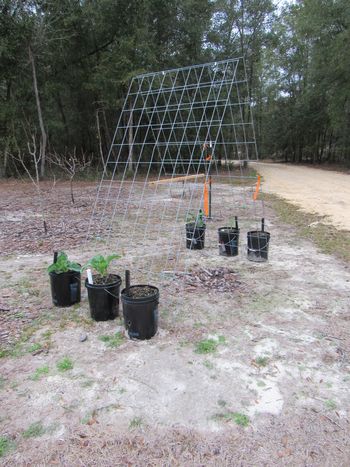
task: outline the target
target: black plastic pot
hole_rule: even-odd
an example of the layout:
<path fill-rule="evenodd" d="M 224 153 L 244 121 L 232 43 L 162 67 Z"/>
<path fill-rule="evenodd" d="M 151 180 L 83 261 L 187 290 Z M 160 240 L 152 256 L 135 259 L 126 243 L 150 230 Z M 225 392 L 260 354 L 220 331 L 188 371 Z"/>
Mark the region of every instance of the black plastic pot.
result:
<path fill-rule="evenodd" d="M 247 233 L 247 244 L 248 260 L 256 262 L 264 262 L 268 260 L 268 251 L 270 239 L 270 232 L 265 232 L 264 227 L 264 219 L 262 219 L 262 227 L 261 231 L 257 230 L 258 231 L 251 231 Z"/>
<path fill-rule="evenodd" d="M 127 289 L 122 289 L 121 296 L 125 326 L 130 338 L 133 338 L 143 340 L 152 338 L 156 334 L 158 327 L 158 315 L 159 293 L 159 289 L 153 286 L 146 285 L 153 290 L 154 294 L 144 297 L 137 298 L 128 295 Z M 134 285 L 129 288 L 130 294 L 136 288 L 147 287 L 144 285 Z"/>
<path fill-rule="evenodd" d="M 204 248 L 205 238 L 205 234 L 206 226 L 201 227 L 197 227 L 195 223 L 189 223 L 187 224 L 186 225 L 186 248 L 199 250 Z"/>
<path fill-rule="evenodd" d="M 49 273 L 51 288 L 52 301 L 55 306 L 62 307 L 67 307 L 80 302 L 81 296 L 81 276 L 79 272 L 71 271 L 59 273 L 53 272 Z"/>
<path fill-rule="evenodd" d="M 238 220 L 235 216 L 235 227 L 222 227 L 218 229 L 219 241 L 219 254 L 223 256 L 238 256 L 239 234 Z"/>
<path fill-rule="evenodd" d="M 105 285 L 99 284 L 89 284 L 87 278 L 85 281 L 85 287 L 87 288 L 90 311 L 92 319 L 96 321 L 114 320 L 119 315 L 119 294 L 122 281 L 121 276 L 112 274 L 113 282 Z M 97 276 L 93 276 L 94 282 Z"/>

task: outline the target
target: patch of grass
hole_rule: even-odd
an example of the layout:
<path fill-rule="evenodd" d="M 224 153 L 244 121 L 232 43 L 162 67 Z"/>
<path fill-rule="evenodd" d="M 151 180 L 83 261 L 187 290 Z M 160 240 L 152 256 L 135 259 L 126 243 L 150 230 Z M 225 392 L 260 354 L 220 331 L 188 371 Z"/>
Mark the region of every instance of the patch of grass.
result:
<path fill-rule="evenodd" d="M 267 384 L 263 381 L 257 381 L 257 383 L 256 383 L 258 387 L 265 387 L 266 385 Z"/>
<path fill-rule="evenodd" d="M 53 333 L 53 331 L 51 330 L 47 330 L 43 333 L 42 334 L 42 338 L 46 340 L 50 339 Z"/>
<path fill-rule="evenodd" d="M 219 336 L 218 339 L 208 338 L 210 339 L 205 339 L 200 341 L 195 344 L 195 353 L 202 354 L 204 354 L 215 353 L 219 344 L 224 344 L 225 340 L 224 336 Z"/>
<path fill-rule="evenodd" d="M 217 420 L 222 420 L 228 422 L 232 421 L 238 425 L 244 427 L 248 426 L 250 422 L 250 420 L 248 416 L 244 414 L 237 412 L 227 412 L 223 414 L 218 414 L 213 417 Z"/>
<path fill-rule="evenodd" d="M 195 344 L 195 352 L 199 354 L 206 354 L 213 353 L 217 350 L 218 344 L 217 340 L 211 339 L 206 339 L 201 341 L 200 341 Z"/>
<path fill-rule="evenodd" d="M 0 358 L 4 358 L 10 355 L 10 351 L 7 349 L 5 349 L 1 348 L 0 351 Z"/>
<path fill-rule="evenodd" d="M 321 252 L 328 254 L 332 254 L 346 261 L 350 262 L 350 231 L 338 230 L 331 225 L 327 225 L 323 223 L 324 217 L 319 216 L 303 211 L 293 204 L 284 200 L 276 195 L 264 194 L 265 199 L 269 202 L 282 221 L 294 225 L 297 229 L 299 235 L 312 241 L 317 245 Z"/>
<path fill-rule="evenodd" d="M 48 374 L 49 372 L 49 367 L 46 365 L 37 368 L 30 378 L 31 380 L 36 381 L 40 380 L 43 376 Z"/>
<path fill-rule="evenodd" d="M 337 405 L 335 401 L 331 399 L 325 401 L 325 407 L 329 410 L 335 410 L 337 407 Z"/>
<path fill-rule="evenodd" d="M 99 336 L 99 340 L 100 340 L 105 343 L 108 347 L 112 348 L 116 348 L 120 346 L 125 340 L 125 339 L 124 335 L 120 332 L 118 332 L 113 335 L 105 335 Z"/>
<path fill-rule="evenodd" d="M 257 356 L 254 361 L 256 365 L 257 365 L 261 367 L 265 367 L 267 366 L 269 361 L 268 357 L 264 356 Z"/>
<path fill-rule="evenodd" d="M 4 457 L 14 446 L 14 444 L 12 441 L 5 437 L 1 436 L 0 439 L 0 457 Z"/>
<path fill-rule="evenodd" d="M 42 344 L 38 343 L 34 343 L 28 347 L 27 352 L 30 353 L 36 352 L 38 350 L 42 349 Z"/>
<path fill-rule="evenodd" d="M 134 429 L 139 428 L 142 424 L 143 422 L 142 417 L 135 417 L 130 421 L 129 425 L 129 429 Z"/>
<path fill-rule="evenodd" d="M 22 436 L 26 439 L 34 437 L 38 437 L 42 436 L 45 432 L 45 428 L 43 426 L 41 422 L 37 422 L 32 424 L 24 431 L 23 430 Z"/>
<path fill-rule="evenodd" d="M 59 361 L 58 361 L 56 365 L 58 370 L 61 372 L 65 372 L 72 369 L 74 365 L 73 364 L 72 360 L 68 357 L 64 357 L 64 358 Z"/>

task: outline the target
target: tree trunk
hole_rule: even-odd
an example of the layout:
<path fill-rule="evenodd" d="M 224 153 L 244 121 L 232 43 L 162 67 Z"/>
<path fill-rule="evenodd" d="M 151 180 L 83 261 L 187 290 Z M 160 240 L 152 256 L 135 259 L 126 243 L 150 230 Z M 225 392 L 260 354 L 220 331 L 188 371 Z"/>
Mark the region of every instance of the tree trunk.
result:
<path fill-rule="evenodd" d="M 71 176 L 70 181 L 70 189 L 71 199 L 71 203 L 74 204 L 75 202 L 73 188 L 73 179 Z"/>
<path fill-rule="evenodd" d="M 32 67 L 33 80 L 33 84 L 36 102 L 39 122 L 41 133 L 40 156 L 41 157 L 40 162 L 40 177 L 43 178 L 45 174 L 46 152 L 47 139 L 47 135 L 45 129 L 43 119 L 40 99 L 37 80 L 35 62 L 33 54 L 30 45 L 28 48 L 29 55 L 29 59 Z"/>

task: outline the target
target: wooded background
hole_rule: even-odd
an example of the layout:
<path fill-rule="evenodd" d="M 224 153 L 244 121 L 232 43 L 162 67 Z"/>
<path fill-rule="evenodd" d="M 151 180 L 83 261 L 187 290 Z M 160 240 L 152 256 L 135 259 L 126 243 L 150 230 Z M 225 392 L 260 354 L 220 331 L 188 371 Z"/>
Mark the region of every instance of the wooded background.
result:
<path fill-rule="evenodd" d="M 350 163 L 350 0 L 302 0 L 294 2 L 263 0 L 55 0 L 30 1 L 0 0 L 0 176 L 12 176 L 24 171 L 19 160 L 33 164 L 33 154 L 40 159 L 41 176 L 47 173 L 50 160 L 74 156 L 85 163 L 88 159 L 94 167 L 99 167 L 108 151 L 119 111 L 126 93 L 129 79 L 136 74 L 245 55 L 248 70 L 249 86 L 254 105 L 257 139 L 260 156 L 296 162 L 331 162 Z"/>

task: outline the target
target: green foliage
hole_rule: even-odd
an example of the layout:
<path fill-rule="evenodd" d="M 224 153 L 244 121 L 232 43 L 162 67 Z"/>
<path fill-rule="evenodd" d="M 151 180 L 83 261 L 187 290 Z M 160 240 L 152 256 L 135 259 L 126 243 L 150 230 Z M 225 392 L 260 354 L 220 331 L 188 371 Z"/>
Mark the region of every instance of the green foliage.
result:
<path fill-rule="evenodd" d="M 256 365 L 263 367 L 267 366 L 269 361 L 268 357 L 264 356 L 260 356 L 256 357 L 254 361 L 255 361 Z"/>
<path fill-rule="evenodd" d="M 161 0 L 120 0 L 116 9 L 114 0 L 102 0 L 98 2 L 35 2 L 3 2 L 0 18 L 0 127 L 3 131 L 0 137 L 0 175 L 16 175 L 15 162 L 7 155 L 27 152 L 28 139 L 39 130 L 32 72 L 28 58 L 28 46 L 33 50 L 44 122 L 50 145 L 57 153 L 66 155 L 76 149 L 78 156 L 85 152 L 94 155 L 94 166 L 100 162 L 100 145 L 104 154 L 108 151 L 112 122 L 111 113 L 121 109 L 129 80 L 134 74 L 237 56 L 245 56 L 248 74 L 248 89 L 253 98 L 259 152 L 264 156 L 296 161 L 349 161 L 350 136 L 348 98 L 350 90 L 348 48 L 350 37 L 350 2 L 346 0 L 310 0 L 280 3 L 269 0 L 178 0 L 174 2 Z M 232 127 L 221 130 L 225 139 L 232 135 Z"/>
<path fill-rule="evenodd" d="M 14 447 L 14 443 L 12 441 L 5 437 L 1 436 L 0 439 L 0 458 L 4 456 Z"/>
<path fill-rule="evenodd" d="M 36 381 L 40 380 L 43 376 L 48 374 L 49 372 L 49 367 L 46 365 L 37 368 L 30 378 L 31 380 Z"/>
<path fill-rule="evenodd" d="M 22 433 L 23 438 L 27 439 L 29 438 L 38 437 L 42 436 L 45 432 L 45 428 L 43 426 L 41 422 L 37 422 L 32 424 Z"/>
<path fill-rule="evenodd" d="M 64 357 L 64 358 L 57 362 L 57 369 L 61 372 L 65 372 L 72 369 L 73 368 L 73 364 L 72 360 L 68 357 Z"/>
<path fill-rule="evenodd" d="M 67 256 L 65 252 L 60 252 L 58 255 L 56 263 L 52 263 L 47 269 L 49 273 L 54 272 L 58 274 L 70 271 L 74 271 L 79 272 L 81 268 L 79 264 L 70 261 Z"/>
<path fill-rule="evenodd" d="M 111 336 L 106 335 L 100 336 L 99 335 L 99 339 L 107 345 L 108 347 L 115 348 L 119 347 L 125 340 L 125 339 L 122 333 L 120 332 L 118 332 Z"/>
<path fill-rule="evenodd" d="M 211 338 L 203 340 L 200 341 L 195 344 L 195 352 L 199 354 L 207 354 L 216 352 L 217 348 L 219 344 L 224 344 L 225 340 L 224 336 L 220 336 L 218 337 L 220 338 L 216 339 Z"/>
<path fill-rule="evenodd" d="M 231 411 L 221 414 L 217 414 L 215 417 L 216 420 L 222 420 L 228 422 L 232 421 L 238 425 L 244 427 L 248 426 L 250 422 L 250 420 L 248 416 L 244 414 L 237 412 L 229 412 Z"/>
<path fill-rule="evenodd" d="M 41 349 L 42 348 L 42 344 L 38 343 L 34 343 L 30 345 L 27 350 L 28 353 L 32 353 L 37 351 Z"/>
<path fill-rule="evenodd" d="M 105 257 L 101 255 L 97 255 L 95 256 L 86 263 L 81 269 L 82 271 L 88 268 L 91 268 L 98 273 L 101 277 L 105 277 L 109 274 L 108 270 L 111 262 L 114 260 L 121 258 L 122 257 L 116 254 L 113 254 L 106 257 Z"/>
<path fill-rule="evenodd" d="M 204 214 L 201 209 L 200 209 L 196 217 L 192 212 L 188 213 L 187 217 L 186 218 L 186 223 L 196 224 L 195 225 L 195 226 L 201 228 L 205 227 L 206 223 L 206 220 Z"/>
<path fill-rule="evenodd" d="M 337 407 L 337 405 L 335 401 L 331 399 L 325 401 L 325 407 L 329 410 L 335 410 Z"/>
<path fill-rule="evenodd" d="M 142 417 L 135 417 L 130 421 L 129 426 L 130 429 L 134 429 L 138 428 L 142 425 L 143 419 L 142 421 Z"/>

